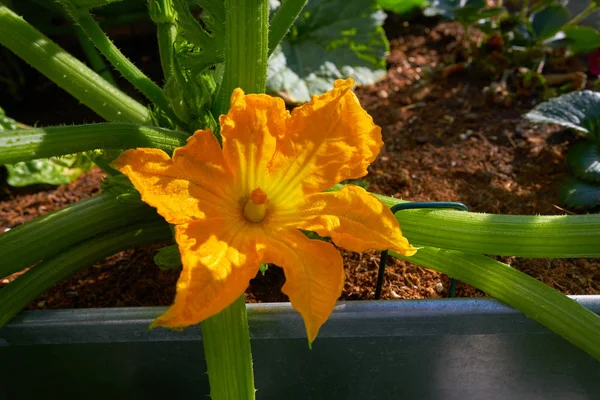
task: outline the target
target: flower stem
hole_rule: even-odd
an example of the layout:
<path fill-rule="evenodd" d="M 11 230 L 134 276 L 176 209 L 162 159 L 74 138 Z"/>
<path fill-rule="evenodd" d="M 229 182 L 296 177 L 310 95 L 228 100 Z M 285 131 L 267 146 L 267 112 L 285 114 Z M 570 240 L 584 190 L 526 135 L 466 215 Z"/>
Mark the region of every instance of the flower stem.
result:
<path fill-rule="evenodd" d="M 232 304 L 220 313 L 206 320 L 201 324 L 203 341 L 211 391 L 210 395 L 213 400 L 238 400 L 255 399 L 255 394 L 248 325 L 244 294 Z"/>
<path fill-rule="evenodd" d="M 234 89 L 239 87 L 248 93 L 264 93 L 266 86 L 266 72 L 268 56 L 268 0 L 225 0 L 226 19 L 225 34 L 225 61 L 223 81 L 215 102 L 216 115 L 226 113 L 229 108 L 229 99 Z M 249 333 L 244 296 L 242 296 L 223 311 L 202 322 L 202 333 L 211 391 L 212 400 L 238 400 L 255 399 L 255 394 Z"/>
<path fill-rule="evenodd" d="M 217 115 L 226 113 L 229 108 L 229 100 L 234 89 L 241 88 L 247 93 L 264 93 L 266 86 L 266 75 L 268 56 L 268 2 L 264 0 L 225 0 L 226 15 L 225 64 L 222 84 L 215 102 L 215 110 Z"/>
<path fill-rule="evenodd" d="M 0 3 L 0 44 L 5 46 L 21 58 L 102 117 L 109 121 L 130 122 L 144 124 L 149 124 L 150 118 L 147 108 L 120 91 L 29 24 L 7 7 Z"/>

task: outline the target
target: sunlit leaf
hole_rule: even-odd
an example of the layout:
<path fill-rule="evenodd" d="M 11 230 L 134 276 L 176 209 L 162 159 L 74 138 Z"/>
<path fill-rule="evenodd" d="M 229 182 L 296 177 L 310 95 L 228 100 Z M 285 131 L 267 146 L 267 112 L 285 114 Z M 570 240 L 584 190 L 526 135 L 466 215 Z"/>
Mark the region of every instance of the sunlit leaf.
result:
<path fill-rule="evenodd" d="M 337 79 L 350 77 L 354 78 L 357 84 L 370 84 L 383 77 L 386 72 L 385 56 L 390 48 L 382 28 L 385 15 L 374 0 L 310 0 L 286 37 L 274 51 L 269 61 L 267 80 L 267 91 L 278 94 L 293 103 L 309 101 L 312 94 L 320 94 L 331 89 L 333 82 Z"/>
<path fill-rule="evenodd" d="M 587 90 L 574 92 L 552 99 L 537 106 L 535 109 L 524 115 L 524 117 L 535 123 L 547 123 L 556 124 L 575 129 L 583 133 L 591 140 L 600 141 L 600 93 Z"/>
<path fill-rule="evenodd" d="M 46 184 L 57 185 L 70 183 L 83 173 L 88 171 L 93 167 L 93 163 L 84 153 L 64 156 L 59 158 L 39 159 L 5 165 L 8 172 L 7 183 L 12 186 L 18 187 L 36 184 Z"/>

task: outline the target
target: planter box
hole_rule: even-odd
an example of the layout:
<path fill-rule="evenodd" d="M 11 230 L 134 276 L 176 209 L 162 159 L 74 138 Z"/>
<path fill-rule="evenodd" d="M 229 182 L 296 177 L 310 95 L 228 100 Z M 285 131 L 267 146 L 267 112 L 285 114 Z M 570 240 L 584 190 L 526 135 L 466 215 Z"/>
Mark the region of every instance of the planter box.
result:
<path fill-rule="evenodd" d="M 600 395 L 600 363 L 559 337 L 515 310 L 489 299 L 452 299 L 357 302 L 340 303 L 315 342 L 312 351 L 308 349 L 302 320 L 287 303 L 248 305 L 258 399 L 443 399 L 447 400 L 544 399 L 597 399 Z M 204 398 L 209 392 L 199 327 L 195 326 L 178 333 L 163 329 L 147 330 L 148 323 L 161 312 L 162 308 L 127 308 L 121 309 L 58 310 L 26 312 L 0 330 L 0 399 L 161 399 Z M 600 313 L 600 296 L 580 296 L 574 298 L 596 313 Z"/>

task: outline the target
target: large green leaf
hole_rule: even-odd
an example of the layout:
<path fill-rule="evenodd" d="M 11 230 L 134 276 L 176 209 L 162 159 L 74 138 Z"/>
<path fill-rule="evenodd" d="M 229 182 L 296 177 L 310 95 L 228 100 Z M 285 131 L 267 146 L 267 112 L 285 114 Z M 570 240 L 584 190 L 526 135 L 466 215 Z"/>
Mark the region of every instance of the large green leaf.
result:
<path fill-rule="evenodd" d="M 592 27 L 584 26 L 569 26 L 563 30 L 568 41 L 569 49 L 574 53 L 587 53 L 592 52 L 598 48 L 600 48 L 600 32 Z"/>
<path fill-rule="evenodd" d="M 4 165 L 8 172 L 8 176 L 7 181 L 9 185 L 17 187 L 41 183 L 56 185 L 68 183 L 74 180 L 81 174 L 89 170 L 93 165 L 92 161 L 84 154 L 75 154 L 58 158 L 40 159 Z M 23 126 L 14 120 L 6 116 L 2 108 L 0 108 L 0 132 L 17 129 Z"/>
<path fill-rule="evenodd" d="M 81 174 L 90 170 L 94 164 L 85 154 L 78 154 L 69 155 L 58 158 L 39 159 L 5 165 L 8 172 L 7 183 L 12 186 L 18 187 L 41 183 L 54 185 L 67 184 L 74 180 Z"/>
<path fill-rule="evenodd" d="M 598 143 L 585 140 L 585 141 L 579 143 L 570 148 L 567 157 L 567 163 L 571 171 L 580 178 L 591 183 L 596 182 L 600 185 L 600 147 Z"/>
<path fill-rule="evenodd" d="M 320 94 L 331 89 L 333 82 L 337 79 L 351 77 L 359 84 L 370 84 L 383 77 L 386 72 L 385 56 L 390 48 L 382 28 L 385 15 L 374 0 L 310 0 L 286 37 L 274 51 L 269 61 L 267 76 L 267 91 L 277 93 L 291 102 L 305 102 L 310 100 L 311 95 Z"/>
<path fill-rule="evenodd" d="M 524 117 L 535 123 L 547 123 L 556 124 L 575 129 L 583 133 L 592 140 L 596 141 L 600 141 L 600 93 L 587 90 L 583 91 L 573 92 L 550 100 L 539 105 L 533 110 L 524 115 Z"/>
<path fill-rule="evenodd" d="M 559 196 L 562 203 L 569 207 L 576 208 L 593 208 L 600 205 L 600 184 L 596 184 L 596 185 L 582 181 L 578 179 L 569 177 L 565 181 L 559 188 Z"/>
<path fill-rule="evenodd" d="M 554 5 L 543 9 L 531 16 L 531 24 L 537 40 L 543 40 L 549 38 L 555 34 L 570 20 L 570 16 L 569 12 L 566 8 L 559 5 Z"/>

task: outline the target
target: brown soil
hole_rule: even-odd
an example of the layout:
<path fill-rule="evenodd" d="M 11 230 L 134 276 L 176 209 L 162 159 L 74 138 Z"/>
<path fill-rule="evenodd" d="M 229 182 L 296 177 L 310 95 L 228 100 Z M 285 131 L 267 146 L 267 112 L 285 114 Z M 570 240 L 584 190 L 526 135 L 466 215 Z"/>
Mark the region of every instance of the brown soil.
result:
<path fill-rule="evenodd" d="M 453 58 L 452 53 L 462 39 L 462 30 L 454 24 L 402 23 L 393 18 L 386 25 L 391 43 L 391 53 L 388 59 L 389 73 L 381 82 L 355 91 L 363 105 L 383 129 L 385 145 L 365 180 L 371 191 L 414 201 L 457 201 L 466 204 L 471 211 L 512 214 L 564 214 L 556 195 L 558 184 L 565 174 L 565 150 L 578 139 L 573 133 L 550 126 L 532 126 L 521 119 L 521 115 L 536 103 L 532 97 L 518 99 L 508 108 L 489 102 L 483 93 L 492 78 L 474 75 L 472 71 L 460 71 L 443 80 L 439 73 Z M 32 304 L 30 308 L 51 308 L 167 305 L 172 302 L 178 271 L 160 271 L 152 261 L 158 245 L 123 252 L 83 270 L 47 292 Z M 3 184 L 0 188 L 0 232 L 100 192 L 101 172 L 95 169 L 70 185 L 16 189 Z M 522 259 L 505 257 L 501 260 L 567 294 L 600 294 L 600 270 L 596 259 Z M 8 114 L 25 123 L 47 125 L 70 120 L 66 118 L 56 121 L 57 112 L 46 107 L 68 108 L 69 114 L 78 116 L 73 122 L 94 121 L 96 117 L 37 75 L 28 73 L 36 92 L 19 103 L 5 106 Z M 448 277 L 406 262 L 391 260 L 387 269 L 382 298 L 430 298 L 447 296 Z M 346 282 L 341 299 L 353 300 L 373 298 L 379 254 L 375 252 L 358 253 L 344 252 Z M 285 280 L 281 269 L 272 266 L 264 276 L 258 275 L 252 282 L 247 294 L 250 302 L 286 301 L 286 297 L 279 291 Z M 156 80 L 156 53 L 133 57 L 144 70 L 150 70 Z M 457 291 L 458 296 L 481 296 L 481 292 L 459 283 Z M 0 286 L 8 284 L 16 275 L 2 279 Z M 64 97 L 64 102 L 54 100 L 55 96 Z M 47 116 L 38 122 L 30 118 Z M 136 48 L 129 43 L 120 48 Z"/>

